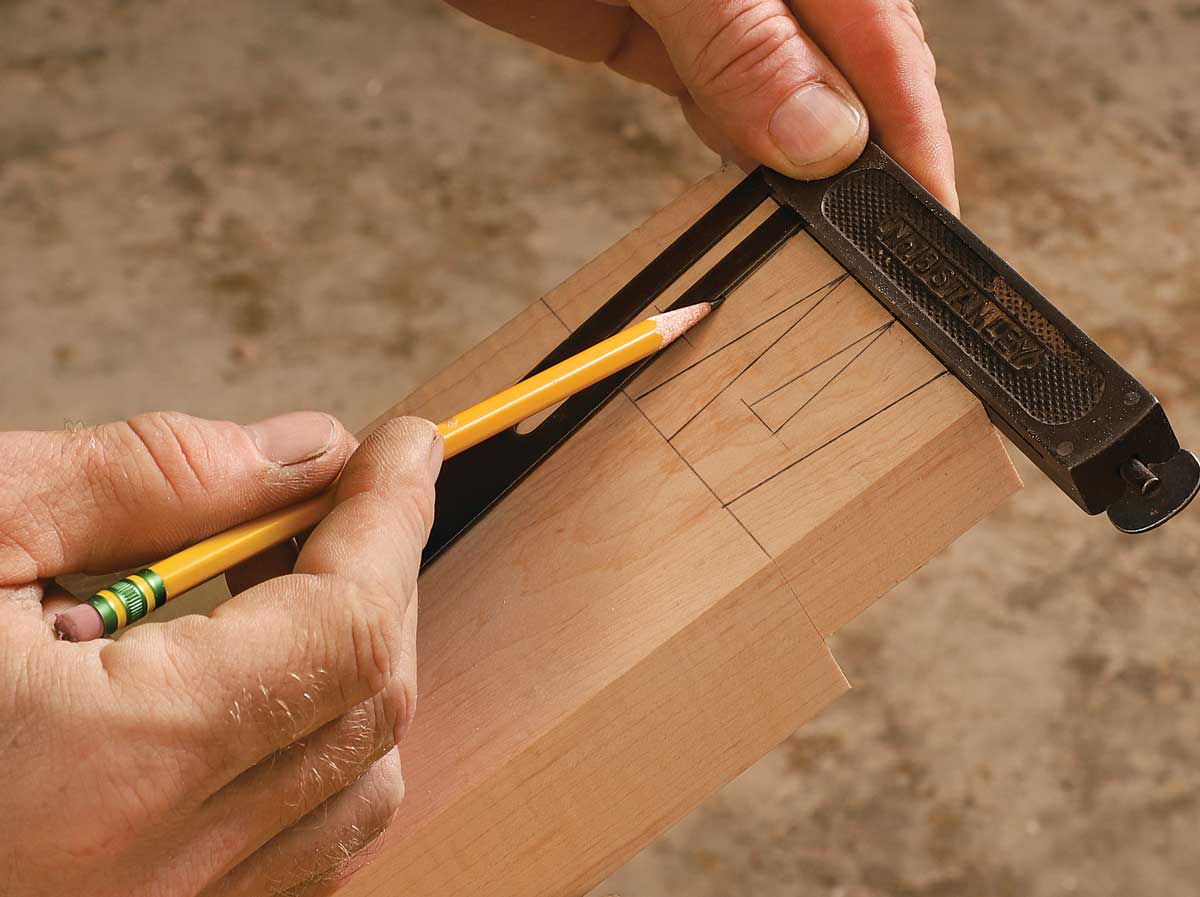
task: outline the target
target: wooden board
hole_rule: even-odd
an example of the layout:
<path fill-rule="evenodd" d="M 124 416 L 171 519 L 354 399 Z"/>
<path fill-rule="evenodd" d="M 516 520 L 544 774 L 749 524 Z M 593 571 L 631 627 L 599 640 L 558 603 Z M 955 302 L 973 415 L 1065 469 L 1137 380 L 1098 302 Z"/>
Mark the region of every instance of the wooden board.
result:
<path fill-rule="evenodd" d="M 824 640 L 1004 499 L 1020 484 L 980 405 L 811 239 L 800 234 L 734 293 L 721 310 L 671 349 L 426 572 L 421 581 L 420 708 L 402 752 L 408 797 L 370 865 L 343 892 L 354 897 L 487 894 L 491 897 L 583 894 L 709 794 L 754 762 L 848 688 Z M 725 170 L 704 181 L 479 345 L 391 411 L 439 419 L 515 381 L 738 180 Z M 770 210 L 764 207 L 658 303 L 665 305 Z"/>

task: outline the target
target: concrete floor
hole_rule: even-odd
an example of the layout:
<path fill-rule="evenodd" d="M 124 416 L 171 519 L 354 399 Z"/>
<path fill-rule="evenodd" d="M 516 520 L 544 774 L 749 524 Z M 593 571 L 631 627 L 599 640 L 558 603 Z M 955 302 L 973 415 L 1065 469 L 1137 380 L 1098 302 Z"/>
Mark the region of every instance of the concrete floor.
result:
<path fill-rule="evenodd" d="M 0 10 L 0 425 L 43 429 L 110 419 L 157 407 L 246 421 L 294 407 L 321 407 L 359 426 L 715 165 L 663 97 L 488 32 L 432 2 L 54 2 L 7 0 Z M 805 894 L 850 897 L 1194 895 L 1200 892 L 1200 654 L 1200 510 L 1151 536 L 1131 541 L 1082 516 L 1021 461 L 1028 488 L 848 629 L 833 646 L 857 690 L 677 826 L 596 892 L 638 897 Z M 1200 446 L 1200 270 L 1195 242 L 1200 201 L 1200 5 L 1192 0 L 924 0 L 958 154 L 965 219 L 1160 395 L 1184 443 Z"/>

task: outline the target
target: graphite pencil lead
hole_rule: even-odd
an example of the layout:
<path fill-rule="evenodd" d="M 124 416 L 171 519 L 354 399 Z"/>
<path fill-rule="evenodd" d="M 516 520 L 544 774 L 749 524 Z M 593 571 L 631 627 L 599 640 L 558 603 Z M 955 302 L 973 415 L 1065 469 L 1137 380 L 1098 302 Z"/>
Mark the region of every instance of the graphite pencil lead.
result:
<path fill-rule="evenodd" d="M 710 313 L 714 305 L 707 302 L 703 302 L 653 316 L 649 319 L 656 323 L 657 330 L 662 338 L 662 349 L 676 340 Z"/>

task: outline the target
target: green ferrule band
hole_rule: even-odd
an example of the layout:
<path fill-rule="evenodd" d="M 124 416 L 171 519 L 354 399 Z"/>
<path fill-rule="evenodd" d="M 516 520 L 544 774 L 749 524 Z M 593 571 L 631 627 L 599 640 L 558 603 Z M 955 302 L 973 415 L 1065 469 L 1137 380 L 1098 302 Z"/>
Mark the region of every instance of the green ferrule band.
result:
<path fill-rule="evenodd" d="M 127 610 L 127 625 L 132 623 L 146 615 L 147 609 L 146 597 L 136 584 L 127 579 L 123 579 L 109 586 L 109 590 L 117 594 Z"/>
<path fill-rule="evenodd" d="M 89 599 L 87 603 L 91 605 L 100 615 L 102 619 L 105 634 L 112 634 L 118 627 L 118 619 L 114 610 L 106 599 L 98 595 Z"/>
<path fill-rule="evenodd" d="M 155 608 L 161 607 L 166 601 L 168 597 L 166 591 L 165 584 L 161 576 L 151 568 L 147 568 L 139 571 L 136 575 L 139 576 L 149 584 L 153 590 L 155 599 L 154 604 Z"/>

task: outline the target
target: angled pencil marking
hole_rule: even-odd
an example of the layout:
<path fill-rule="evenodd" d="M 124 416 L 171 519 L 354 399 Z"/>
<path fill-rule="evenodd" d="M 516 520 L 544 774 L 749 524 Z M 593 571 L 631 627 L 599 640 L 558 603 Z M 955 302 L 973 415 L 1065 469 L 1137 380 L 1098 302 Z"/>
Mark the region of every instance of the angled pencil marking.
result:
<path fill-rule="evenodd" d="M 914 394 L 939 378 L 948 375 L 947 371 L 943 370 L 898 398 L 874 412 L 862 420 L 781 468 L 755 485 L 746 489 L 723 504 L 727 507 L 752 492 L 759 488 L 838 440 L 847 435 Z"/>
<path fill-rule="evenodd" d="M 831 292 L 850 276 L 843 274 L 831 281 L 816 288 L 758 324 L 728 342 L 716 347 L 702 357 L 694 361 L 686 367 L 675 373 L 660 383 L 631 398 L 636 402 L 665 386 L 703 362 L 727 348 L 734 345 L 811 298 L 822 291 L 827 289 Z M 811 309 L 806 314 L 811 313 Z"/>
<path fill-rule="evenodd" d="M 786 329 L 757 355 L 752 359 L 711 398 L 706 402 L 679 427 L 671 434 L 670 439 L 675 438 L 713 403 L 719 398 L 757 363 L 768 354 L 775 346 L 798 326 L 836 290 L 836 286 L 842 282 L 848 274 L 827 285 L 830 289 L 823 295 L 791 325 Z M 751 330 L 745 336 L 811 297 L 818 291 L 814 291 L 805 297 Z M 734 339 L 729 345 L 738 342 Z"/>
<path fill-rule="evenodd" d="M 801 378 L 814 371 L 834 358 L 861 342 L 879 334 L 897 322 L 893 319 L 834 351 L 823 359 L 815 363 L 755 400 L 754 404 L 756 405 L 764 401 Z"/>
<path fill-rule="evenodd" d="M 867 351 L 872 347 L 895 322 L 894 320 L 877 329 L 866 344 L 860 349 L 839 369 L 772 432 L 777 434 L 823 392 L 844 372 L 860 358 Z"/>

